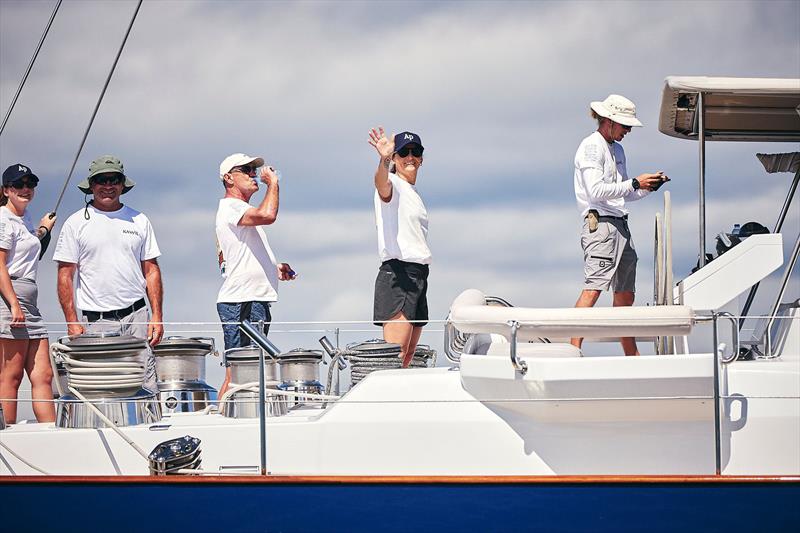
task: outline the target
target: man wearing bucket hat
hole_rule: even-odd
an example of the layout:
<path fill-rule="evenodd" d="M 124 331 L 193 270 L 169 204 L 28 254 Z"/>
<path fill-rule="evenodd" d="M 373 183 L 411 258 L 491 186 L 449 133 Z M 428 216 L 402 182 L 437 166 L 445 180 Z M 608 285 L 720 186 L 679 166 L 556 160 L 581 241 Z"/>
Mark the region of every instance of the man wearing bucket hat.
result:
<path fill-rule="evenodd" d="M 244 320 L 265 322 L 263 333 L 267 334 L 271 320 L 270 305 L 278 300 L 278 280 L 287 281 L 295 279 L 296 275 L 288 263 L 277 263 L 263 227 L 274 223 L 277 219 L 279 206 L 279 190 L 278 175 L 272 167 L 264 165 L 264 158 L 237 153 L 224 158 L 219 168 L 219 177 L 225 189 L 224 197 L 220 200 L 216 218 L 216 233 L 220 262 L 225 264 L 224 279 L 217 298 L 217 311 L 223 326 L 225 350 L 251 345 L 250 339 L 239 331 L 238 324 Z M 262 201 L 256 206 L 250 205 L 249 200 L 260 189 L 256 177 L 260 166 L 259 179 L 266 187 Z M 226 372 L 225 380 L 219 392 L 220 398 L 225 392 L 230 380 L 230 373 Z"/>
<path fill-rule="evenodd" d="M 639 200 L 658 188 L 669 179 L 663 172 L 642 174 L 632 179 L 628 178 L 624 149 L 620 142 L 633 127 L 641 127 L 642 123 L 637 119 L 635 104 L 623 96 L 611 94 L 603 102 L 595 101 L 590 104 L 592 118 L 598 121 L 598 129 L 582 141 L 578 148 L 574 161 L 574 186 L 577 203 L 584 221 L 581 239 L 584 256 L 584 285 L 575 307 L 593 307 L 602 291 L 613 288 L 613 306 L 631 306 L 634 300 L 637 257 L 628 225 L 628 212 L 624 202 Z M 639 355 L 635 338 L 620 338 L 625 355 Z M 572 338 L 571 343 L 580 349 L 582 338 Z"/>
<path fill-rule="evenodd" d="M 92 160 L 87 178 L 77 185 L 84 194 L 94 197 L 83 208 L 69 217 L 60 232 L 54 255 L 54 261 L 58 262 L 58 297 L 67 322 L 69 335 L 77 335 L 85 332 L 117 329 L 123 334 L 130 334 L 148 340 L 151 347 L 157 345 L 163 336 L 162 299 L 163 292 L 160 269 L 157 260 L 160 253 L 151 224 L 145 215 L 120 202 L 120 196 L 133 188 L 136 184 L 125 175 L 122 162 L 116 156 L 106 155 Z M 154 357 L 149 349 L 146 360 L 145 387 L 157 392 Z M 77 299 L 73 293 L 73 282 L 77 271 Z M 75 304 L 82 311 L 83 321 L 79 321 Z M 149 299 L 152 320 L 145 301 Z"/>

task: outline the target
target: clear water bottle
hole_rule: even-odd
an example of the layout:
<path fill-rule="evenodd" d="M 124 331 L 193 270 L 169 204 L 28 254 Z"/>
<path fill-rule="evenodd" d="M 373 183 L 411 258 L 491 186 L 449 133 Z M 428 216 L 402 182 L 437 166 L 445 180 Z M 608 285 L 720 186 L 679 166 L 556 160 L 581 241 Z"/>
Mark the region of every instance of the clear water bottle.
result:
<path fill-rule="evenodd" d="M 740 224 L 736 223 L 738 224 L 734 224 L 734 226 L 732 230 L 731 235 L 738 237 L 740 233 L 741 228 Z"/>

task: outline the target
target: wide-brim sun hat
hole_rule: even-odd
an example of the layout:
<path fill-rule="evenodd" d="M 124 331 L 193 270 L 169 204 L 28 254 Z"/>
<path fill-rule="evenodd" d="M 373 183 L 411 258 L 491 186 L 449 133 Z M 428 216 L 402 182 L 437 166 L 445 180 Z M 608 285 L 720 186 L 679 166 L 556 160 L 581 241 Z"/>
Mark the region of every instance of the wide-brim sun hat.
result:
<path fill-rule="evenodd" d="M 224 179 L 224 175 L 229 173 L 234 167 L 248 165 L 256 167 L 260 167 L 264 165 L 264 159 L 260 157 L 254 157 L 241 153 L 235 153 L 225 158 L 221 163 L 219 167 L 219 176 L 221 180 Z"/>
<path fill-rule="evenodd" d="M 621 125 L 632 127 L 641 127 L 642 123 L 636 118 L 636 109 L 635 105 L 632 101 L 621 95 L 611 94 L 603 102 L 595 101 L 591 102 L 590 107 L 598 116 L 609 119 Z"/>
<path fill-rule="evenodd" d="M 106 155 L 95 158 L 89 166 L 89 175 L 76 186 L 86 194 L 92 194 L 90 181 L 92 177 L 100 174 L 109 173 L 117 173 L 121 175 L 125 178 L 123 189 L 121 194 L 124 194 L 131 190 L 136 184 L 136 183 L 125 175 L 124 171 L 124 167 L 120 159 L 112 155 Z"/>

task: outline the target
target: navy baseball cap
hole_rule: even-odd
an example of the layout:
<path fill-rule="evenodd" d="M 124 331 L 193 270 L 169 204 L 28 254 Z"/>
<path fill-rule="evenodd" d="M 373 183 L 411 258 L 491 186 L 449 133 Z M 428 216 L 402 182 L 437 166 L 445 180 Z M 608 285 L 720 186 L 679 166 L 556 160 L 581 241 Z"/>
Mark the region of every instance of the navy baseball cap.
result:
<path fill-rule="evenodd" d="M 405 132 L 399 133 L 394 136 L 394 151 L 397 152 L 405 146 L 409 144 L 418 144 L 424 151 L 424 146 L 422 145 L 420 137 L 416 134 L 407 131 Z"/>
<path fill-rule="evenodd" d="M 30 168 L 25 165 L 19 163 L 10 166 L 3 172 L 2 179 L 2 186 L 8 186 L 12 183 L 21 179 L 27 176 L 34 177 L 38 182 L 39 178 L 31 170 Z"/>

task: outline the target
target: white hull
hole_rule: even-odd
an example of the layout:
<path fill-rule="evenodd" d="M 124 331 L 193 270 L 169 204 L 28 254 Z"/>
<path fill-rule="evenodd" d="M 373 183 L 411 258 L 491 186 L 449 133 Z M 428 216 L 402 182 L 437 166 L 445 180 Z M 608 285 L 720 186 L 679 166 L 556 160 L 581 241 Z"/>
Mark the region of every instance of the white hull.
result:
<path fill-rule="evenodd" d="M 627 358 L 529 359 L 533 369 L 513 386 L 503 379 L 480 380 L 463 376 L 470 366 L 460 372 L 441 368 L 422 370 L 394 370 L 372 374 L 339 401 L 326 407 L 300 407 L 283 416 L 267 419 L 267 469 L 274 475 L 700 475 L 715 474 L 715 442 L 711 355 L 682 356 Z M 800 475 L 800 358 L 736 362 L 724 367 L 721 430 L 722 473 L 734 475 Z M 111 429 L 66 429 L 47 424 L 20 424 L 1 431 L 1 442 L 28 461 L 52 475 L 147 475 L 146 462 Z M 160 423 L 120 429 L 147 452 L 161 442 L 188 434 L 202 440 L 202 470 L 209 473 L 257 473 L 259 469 L 259 419 L 230 419 L 217 414 L 177 414 L 165 416 Z M 36 475 L 35 471 L 3 450 L 0 475 Z M 507 358 L 482 356 L 487 359 L 510 368 Z M 596 379 L 609 370 L 620 376 L 614 380 Z"/>

